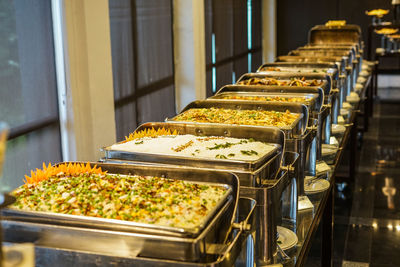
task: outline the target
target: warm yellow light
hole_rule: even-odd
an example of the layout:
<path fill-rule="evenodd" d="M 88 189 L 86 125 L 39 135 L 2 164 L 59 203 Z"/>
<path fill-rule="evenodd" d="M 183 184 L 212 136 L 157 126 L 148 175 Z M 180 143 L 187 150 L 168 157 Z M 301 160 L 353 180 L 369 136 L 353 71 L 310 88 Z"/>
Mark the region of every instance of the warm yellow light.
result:
<path fill-rule="evenodd" d="M 388 224 L 387 227 L 389 230 L 393 230 L 393 225 L 392 224 Z"/>
<path fill-rule="evenodd" d="M 400 225 L 396 225 L 396 230 L 399 231 L 400 231 Z"/>
<path fill-rule="evenodd" d="M 372 225 L 373 228 L 376 229 L 378 228 L 378 226 L 376 222 L 375 221 Z"/>

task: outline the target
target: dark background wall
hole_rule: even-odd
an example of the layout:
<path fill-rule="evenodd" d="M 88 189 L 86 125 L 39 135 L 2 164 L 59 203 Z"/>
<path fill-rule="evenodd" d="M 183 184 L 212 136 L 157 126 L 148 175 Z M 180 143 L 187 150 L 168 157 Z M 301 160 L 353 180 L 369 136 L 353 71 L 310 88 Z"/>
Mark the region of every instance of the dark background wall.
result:
<path fill-rule="evenodd" d="M 304 0 L 299 1 L 289 0 L 277 0 L 277 55 L 283 55 L 294 49 L 307 43 L 308 39 L 308 31 L 315 25 L 322 24 L 331 19 L 342 19 L 346 20 L 348 24 L 357 24 L 361 26 L 364 40 L 366 43 L 368 26 L 372 19 L 365 14 L 365 10 L 369 10 L 377 8 L 392 9 L 391 0 Z M 391 12 L 383 18 L 388 21 L 393 20 Z"/>

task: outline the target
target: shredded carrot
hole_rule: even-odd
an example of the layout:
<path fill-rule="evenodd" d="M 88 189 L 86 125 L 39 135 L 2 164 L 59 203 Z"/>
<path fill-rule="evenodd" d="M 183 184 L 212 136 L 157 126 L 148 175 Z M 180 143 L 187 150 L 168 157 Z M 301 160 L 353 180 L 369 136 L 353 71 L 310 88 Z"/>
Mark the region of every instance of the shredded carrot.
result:
<path fill-rule="evenodd" d="M 148 129 L 146 129 L 132 133 L 129 134 L 129 136 L 125 136 L 125 142 L 131 141 L 137 139 L 144 137 L 154 137 L 166 135 L 178 135 L 178 133 L 176 130 L 172 131 L 163 127 L 156 130 L 154 128 Z"/>
<path fill-rule="evenodd" d="M 99 174 L 103 175 L 107 173 L 102 171 L 100 167 L 97 168 L 97 165 L 91 167 L 89 162 L 85 164 L 83 163 L 66 163 L 60 164 L 56 166 L 52 166 L 50 162 L 47 167 L 45 163 L 43 163 L 43 169 L 36 169 L 36 171 L 31 171 L 31 176 L 25 175 L 25 181 L 24 179 L 25 184 L 36 184 L 41 181 L 57 175 L 59 174 L 63 174 L 63 176 L 76 176 L 83 173 L 92 174 Z"/>

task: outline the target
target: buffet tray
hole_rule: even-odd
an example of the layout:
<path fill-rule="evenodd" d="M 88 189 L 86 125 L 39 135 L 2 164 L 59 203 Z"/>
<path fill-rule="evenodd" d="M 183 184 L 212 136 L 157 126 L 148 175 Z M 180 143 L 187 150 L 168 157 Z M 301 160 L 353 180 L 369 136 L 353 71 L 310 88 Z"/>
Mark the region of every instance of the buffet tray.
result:
<path fill-rule="evenodd" d="M 334 46 L 327 47 L 329 46 L 302 46 L 304 47 L 300 47 L 293 51 L 309 51 L 320 52 L 326 53 L 326 56 L 329 56 L 334 55 L 332 56 L 344 54 L 346 56 L 347 56 L 351 57 L 351 61 L 355 60 L 357 54 L 356 50 L 354 46 L 340 46 L 342 47 L 337 46 L 333 47 Z"/>
<path fill-rule="evenodd" d="M 314 71 L 314 69 L 317 70 L 317 73 L 325 73 L 329 74 L 332 78 L 333 88 L 340 88 L 339 73 L 339 66 L 335 63 L 323 63 L 291 62 L 274 62 L 272 63 L 266 63 L 261 66 L 256 72 L 268 72 L 267 69 L 270 68 L 279 68 L 283 72 L 301 72 L 299 73 L 305 72 L 305 73 Z"/>
<path fill-rule="evenodd" d="M 205 256 L 196 261 L 183 261 L 159 258 L 154 258 L 142 255 L 142 245 L 129 236 L 119 232 L 105 231 L 94 231 L 89 229 L 64 227 L 23 222 L 9 221 L 2 221 L 2 226 L 5 231 L 5 240 L 12 242 L 35 242 L 35 254 L 39 262 L 47 266 L 64 266 L 69 264 L 76 266 L 92 266 L 95 262 L 95 266 L 126 266 L 155 267 L 175 266 L 184 267 L 225 267 L 232 266 L 236 263 L 245 263 L 247 259 L 252 259 L 252 254 L 246 250 L 252 250 L 251 242 L 247 242 L 249 234 L 255 228 L 255 201 L 248 198 L 239 198 L 238 220 L 237 224 L 244 228 L 235 230 L 231 238 L 224 244 L 209 244 Z M 179 247 L 171 247 L 164 252 L 176 254 Z M 152 249 L 157 252 L 160 248 L 154 243 Z"/>
<path fill-rule="evenodd" d="M 266 68 L 270 67 L 283 68 L 287 68 L 294 69 L 293 73 L 297 71 L 295 70 L 300 70 L 305 69 L 303 70 L 312 69 L 337 69 L 337 65 L 333 63 L 325 62 L 326 63 L 301 62 L 268 62 L 270 63 L 265 63 L 258 68 L 257 72 L 263 72 L 265 67 Z"/>
<path fill-rule="evenodd" d="M 239 82 L 253 78 L 273 78 L 279 80 L 290 81 L 291 78 L 300 78 L 305 77 L 307 82 L 314 79 L 322 81 L 322 84 L 317 86 L 289 86 L 294 88 L 299 87 L 308 87 L 313 88 L 318 87 L 323 89 L 325 96 L 327 96 L 330 94 L 332 87 L 332 79 L 330 75 L 326 74 L 307 73 L 289 72 L 274 72 L 273 74 L 269 74 L 265 72 L 259 72 L 255 73 L 247 73 L 242 75 L 238 80 L 236 84 L 240 85 Z M 261 86 L 271 86 L 271 85 L 258 85 Z M 290 87 L 288 86 L 280 86 L 283 87 Z M 273 86 L 277 85 L 272 85 Z"/>
<path fill-rule="evenodd" d="M 341 53 L 345 53 L 345 56 L 349 57 L 348 67 L 352 67 L 353 74 L 352 78 L 355 82 L 361 69 L 362 63 L 362 57 L 357 51 L 356 46 L 352 46 L 329 46 L 331 47 L 325 46 L 309 46 L 301 47 L 295 50 L 295 51 L 299 52 L 299 55 L 302 55 L 303 51 L 307 51 L 309 53 L 313 53 L 313 55 L 323 55 L 321 56 L 330 55 L 334 55 L 336 54 L 341 55 Z"/>
<path fill-rule="evenodd" d="M 305 131 L 307 127 L 309 118 L 309 113 L 308 109 L 305 105 L 296 103 L 251 103 L 248 101 L 238 101 L 232 100 L 228 101 L 224 101 L 213 99 L 208 100 L 200 100 L 194 101 L 188 104 L 181 112 L 182 113 L 190 109 L 195 108 L 218 108 L 231 109 L 254 110 L 259 110 L 274 111 L 285 112 L 288 110 L 292 113 L 297 113 L 301 115 L 289 126 L 281 126 L 277 128 L 281 129 L 284 133 L 286 138 L 292 138 L 296 136 L 301 136 Z M 213 125 L 221 125 L 221 127 L 226 127 L 231 124 L 214 123 Z M 272 127 L 270 126 L 259 126 L 245 125 L 250 127 L 259 128 Z M 185 122 L 183 123 L 199 124 L 203 124 L 198 122 Z M 172 119 L 167 119 L 167 121 L 176 122 L 173 117 Z"/>
<path fill-rule="evenodd" d="M 284 62 L 301 63 L 299 62 L 306 63 L 336 63 L 338 67 L 340 73 L 345 73 L 346 71 L 346 62 L 344 58 L 340 57 L 321 57 L 323 56 L 318 57 L 314 57 L 296 56 L 286 55 L 284 56 L 279 56 L 276 58 L 276 62 Z"/>
<path fill-rule="evenodd" d="M 347 49 L 352 50 L 356 60 L 357 60 L 360 67 L 359 66 L 359 71 L 361 71 L 361 67 L 363 60 L 363 51 L 360 46 L 359 44 L 342 44 L 338 43 L 336 44 L 308 44 L 303 48 L 308 48 L 323 49 L 327 48 L 338 49 Z"/>
<path fill-rule="evenodd" d="M 284 97 L 289 99 L 292 98 L 304 98 L 304 100 L 295 102 L 288 102 L 291 103 L 301 103 L 307 106 L 310 112 L 318 112 L 320 111 L 324 101 L 324 97 L 322 89 L 321 90 L 322 95 L 317 93 L 295 92 L 284 92 L 280 91 L 272 92 L 257 92 L 250 90 L 246 88 L 250 86 L 235 85 L 239 87 L 238 89 L 243 89 L 240 91 L 222 92 L 218 91 L 215 95 L 207 99 L 218 99 L 224 101 L 228 101 L 232 100 L 237 101 L 243 100 L 244 101 L 249 101 L 256 104 L 265 102 L 266 103 L 274 102 L 283 103 L 288 103 L 287 101 L 267 101 L 257 100 L 235 99 L 227 99 L 224 97 L 240 97 L 244 96 L 259 97 Z"/>
<path fill-rule="evenodd" d="M 3 215 L 13 218 L 19 218 L 36 222 L 43 222 L 60 225 L 71 225 L 83 227 L 87 226 L 92 228 L 131 232 L 153 233 L 156 231 L 161 234 L 176 236 L 195 236 L 199 234 L 216 214 L 218 210 L 222 209 L 224 210 L 223 206 L 232 201 L 231 198 L 233 188 L 228 184 L 218 183 L 218 179 L 205 181 L 199 179 L 195 180 L 190 180 L 185 177 L 186 173 L 178 173 L 163 171 L 163 177 L 174 179 L 184 180 L 190 182 L 196 181 L 195 182 L 202 185 L 211 185 L 220 187 L 224 187 L 228 190 L 221 200 L 216 206 L 205 218 L 203 222 L 194 228 L 172 227 L 152 224 L 148 224 L 115 219 L 110 219 L 87 216 L 64 214 L 52 212 L 32 211 L 22 210 L 14 208 L 9 208 L 4 210 Z M 145 175 L 156 176 L 157 170 L 153 170 L 154 168 L 143 169 L 137 168 L 138 169 L 132 168 L 130 170 L 132 175 Z M 104 170 L 108 171 L 108 174 L 116 174 L 120 175 L 122 171 L 107 168 L 107 166 L 103 164 L 96 164 Z M 220 179 L 222 183 L 227 181 L 226 180 Z"/>
<path fill-rule="evenodd" d="M 312 28 L 309 32 L 309 38 L 308 36 L 309 43 L 314 44 L 336 44 L 340 43 L 345 44 L 361 44 L 361 30 L 359 26 L 355 25 L 348 24 L 343 26 L 333 26 L 317 25 Z"/>
<path fill-rule="evenodd" d="M 158 129 L 163 128 L 172 131 L 177 131 L 180 135 L 189 134 L 199 136 L 223 136 L 237 138 L 252 138 L 258 141 L 265 142 L 275 147 L 275 149 L 261 158 L 252 162 L 235 160 L 213 159 L 207 159 L 188 157 L 170 156 L 158 154 L 118 151 L 113 150 L 110 146 L 103 148 L 105 155 L 105 159 L 116 159 L 136 161 L 147 162 L 156 162 L 164 164 L 174 164 L 198 167 L 212 167 L 219 168 L 236 169 L 248 171 L 254 171 L 261 167 L 268 161 L 278 155 L 281 157 L 281 153 L 284 147 L 284 138 L 279 130 L 271 129 L 259 129 L 252 127 L 242 127 L 235 125 L 231 125 L 227 127 L 213 124 L 203 123 L 199 125 L 179 122 L 150 122 L 141 125 L 134 131 L 136 132 L 147 129 Z"/>
<path fill-rule="evenodd" d="M 143 245 L 136 237 L 126 233 L 111 231 L 104 231 L 81 228 L 70 227 L 14 221 L 2 221 L 2 226 L 4 230 L 4 239 L 8 242 L 35 242 L 35 254 L 38 260 L 46 266 L 64 266 L 69 264 L 76 266 L 90 266 L 94 264 L 98 266 L 136 266 L 149 267 L 182 266 L 203 267 L 232 266 L 236 263 L 241 263 L 254 256 L 246 250 L 252 250 L 252 244 L 247 242 L 249 234 L 255 229 L 255 214 L 256 200 L 240 197 L 238 203 L 238 211 L 235 220 L 235 227 L 225 243 L 207 243 L 204 253 L 200 259 L 194 261 L 152 257 L 161 252 L 157 243 Z M 182 253 L 180 246 L 167 240 L 172 245 L 163 251 L 166 256 Z M 152 248 L 154 255 L 150 252 Z"/>
<path fill-rule="evenodd" d="M 298 56 L 313 57 L 341 57 L 345 58 L 346 66 L 351 66 L 352 62 L 353 64 L 354 56 L 350 50 L 346 50 L 342 51 L 338 50 L 324 49 L 303 48 L 302 48 L 298 48 L 298 49 L 290 51 L 288 55 Z"/>
<path fill-rule="evenodd" d="M 323 74 L 325 73 L 331 75 L 333 80 L 337 80 L 339 75 L 338 68 L 337 64 L 331 63 L 316 63 L 298 62 L 300 63 L 292 62 L 274 62 L 272 63 L 266 63 L 260 66 L 257 72 L 264 72 L 268 73 L 273 72 L 273 73 L 280 72 L 289 72 L 294 73 L 292 72 L 303 73 L 314 73 Z M 273 70 L 270 68 L 278 68 L 279 70 Z"/>
<path fill-rule="evenodd" d="M 335 43 L 329 44 L 331 43 L 325 44 L 315 44 L 309 43 L 302 47 L 320 48 L 333 48 L 346 49 L 350 49 L 354 51 L 355 51 L 356 55 L 362 55 L 362 51 L 363 52 L 360 47 L 359 44 L 353 43 L 355 44 L 347 44 Z"/>
<path fill-rule="evenodd" d="M 207 168 L 225 170 L 233 172 L 239 176 L 241 185 L 260 186 L 263 179 L 274 179 L 280 167 L 285 144 L 284 133 L 276 127 L 259 127 L 232 125 L 201 123 L 167 122 L 150 122 L 140 126 L 134 131 L 139 131 L 147 129 L 157 129 L 162 128 L 174 131 L 176 130 L 179 134 L 189 134 L 199 136 L 227 136 L 235 138 L 252 138 L 258 141 L 266 142 L 276 147 L 275 150 L 258 160 L 253 162 L 216 159 L 205 159 L 186 157 L 169 156 L 160 154 L 140 153 L 113 150 L 110 146 L 103 148 L 105 155 L 104 161 L 111 162 L 129 163 L 136 162 L 155 164 L 169 164 L 183 166 L 189 166 L 199 168 Z"/>
<path fill-rule="evenodd" d="M 318 125 L 317 136 L 325 139 L 320 141 L 328 142 L 326 140 L 330 138 L 331 130 L 330 124 L 329 117 L 331 113 L 331 108 L 327 105 L 323 105 L 324 99 L 324 94 L 322 88 L 315 88 L 303 87 L 299 88 L 287 87 L 259 86 L 235 85 L 225 85 L 216 93 L 217 94 L 209 99 L 213 99 L 216 98 L 220 95 L 229 94 L 241 94 L 262 95 L 265 93 L 281 96 L 285 96 L 285 94 L 292 95 L 290 94 L 318 95 L 316 99 L 317 105 L 315 105 L 316 109 L 309 106 L 308 107 L 311 113 L 312 117 L 318 120 Z M 318 144 L 318 151 L 320 151 L 320 147 Z M 319 155 L 321 153 L 316 153 Z"/>
<path fill-rule="evenodd" d="M 237 177 L 233 174 L 221 171 L 203 170 L 170 166 L 164 166 L 126 165 L 106 163 L 90 163 L 112 174 L 148 175 L 216 185 L 223 185 L 230 188 L 229 193 L 208 218 L 207 222 L 197 229 L 186 229 L 133 223 L 121 220 L 103 219 L 85 216 L 68 215 L 52 213 L 22 211 L 14 209 L 6 209 L 1 213 L 5 222 L 9 221 L 34 224 L 44 228 L 50 226 L 56 229 L 63 228 L 72 230 L 77 229 L 87 229 L 83 231 L 98 234 L 99 242 L 107 240 L 113 236 L 127 238 L 131 243 L 126 245 L 140 246 L 141 254 L 157 258 L 165 258 L 181 260 L 197 260 L 201 258 L 208 243 L 223 242 L 232 228 L 236 213 L 239 195 L 239 182 Z M 34 233 L 38 236 L 31 236 L 31 238 L 44 238 L 43 233 Z M 104 235 L 108 232 L 113 235 Z"/>
<path fill-rule="evenodd" d="M 361 55 L 358 53 L 358 49 L 354 46 L 304 46 L 296 49 L 296 50 L 301 51 L 327 51 L 329 54 L 332 50 L 332 52 L 343 53 L 348 53 L 347 55 L 351 58 L 351 62 L 355 62 L 360 63 L 359 58 L 360 60 Z"/>

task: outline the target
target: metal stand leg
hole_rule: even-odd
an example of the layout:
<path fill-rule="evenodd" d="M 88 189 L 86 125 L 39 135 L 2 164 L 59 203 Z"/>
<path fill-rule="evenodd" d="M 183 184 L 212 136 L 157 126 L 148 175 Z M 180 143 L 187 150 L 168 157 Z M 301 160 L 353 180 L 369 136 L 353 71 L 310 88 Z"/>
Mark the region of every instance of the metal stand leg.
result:
<path fill-rule="evenodd" d="M 370 87 L 371 85 L 370 92 L 369 111 L 369 117 L 372 117 L 373 115 L 373 103 L 375 91 L 378 91 L 375 89 L 376 85 L 376 71 L 374 67 L 373 73 L 371 77 L 372 81 L 371 79 Z"/>
<path fill-rule="evenodd" d="M 328 267 L 333 266 L 333 262 L 332 258 L 333 254 L 333 234 L 334 216 L 333 212 L 334 202 L 334 187 L 335 189 L 334 183 L 329 193 L 326 205 L 324 210 L 322 224 L 322 235 L 321 266 Z"/>
<path fill-rule="evenodd" d="M 372 87 L 371 84 L 373 83 L 370 83 L 367 88 L 365 94 L 365 99 L 363 107 L 364 107 L 363 117 L 364 121 L 363 131 L 366 132 L 368 131 L 369 126 L 370 108 L 370 102 L 372 101 L 371 96 Z"/>
<path fill-rule="evenodd" d="M 372 76 L 374 79 L 373 78 L 374 82 L 374 96 L 377 96 L 377 92 L 378 88 L 377 84 L 378 72 L 378 65 L 375 65 L 374 68 L 373 76 Z M 379 58 L 377 57 L 376 58 L 376 59 L 379 63 Z"/>
<path fill-rule="evenodd" d="M 350 138 L 350 147 L 349 174 L 349 178 L 351 179 L 355 179 L 356 167 L 356 163 L 357 143 L 357 131 L 358 133 L 357 126 L 357 116 L 355 116 L 355 117 L 352 128 L 351 127 Z"/>

